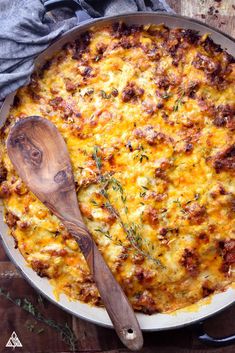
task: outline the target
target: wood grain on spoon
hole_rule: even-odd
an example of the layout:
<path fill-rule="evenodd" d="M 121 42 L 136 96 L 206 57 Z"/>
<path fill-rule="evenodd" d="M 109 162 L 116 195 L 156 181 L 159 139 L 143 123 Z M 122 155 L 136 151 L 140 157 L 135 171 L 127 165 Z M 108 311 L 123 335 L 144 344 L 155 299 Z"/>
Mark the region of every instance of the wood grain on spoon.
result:
<path fill-rule="evenodd" d="M 113 276 L 86 227 L 83 221 L 78 205 L 71 164 L 66 144 L 55 126 L 49 121 L 40 117 L 33 116 L 18 121 L 11 130 L 7 142 L 7 150 L 10 158 L 21 179 L 28 185 L 31 190 L 62 222 L 71 234 L 76 239 L 83 254 L 87 262 L 104 304 L 117 333 L 122 342 L 131 350 L 139 350 L 143 345 L 143 337 L 137 320 L 133 310 L 128 300 L 120 286 Z"/>

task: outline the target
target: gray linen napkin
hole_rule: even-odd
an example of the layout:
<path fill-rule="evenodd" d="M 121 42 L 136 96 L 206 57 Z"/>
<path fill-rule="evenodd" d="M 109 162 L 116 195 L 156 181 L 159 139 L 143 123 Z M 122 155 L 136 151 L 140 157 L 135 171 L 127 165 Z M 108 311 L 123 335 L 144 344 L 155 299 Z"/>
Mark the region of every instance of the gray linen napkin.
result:
<path fill-rule="evenodd" d="M 44 5 L 45 0 L 0 0 L 0 100 L 3 100 L 7 95 L 28 82 L 34 67 L 33 61 L 38 54 L 48 47 L 50 43 L 62 34 L 78 24 L 78 19 L 74 13 L 63 8 L 63 10 L 54 10 L 49 16 L 46 12 Z M 108 0 L 104 1 L 96 0 L 77 0 L 82 10 L 86 12 L 91 18 L 118 14 L 121 13 L 137 11 L 162 11 L 173 12 L 164 0 Z"/>

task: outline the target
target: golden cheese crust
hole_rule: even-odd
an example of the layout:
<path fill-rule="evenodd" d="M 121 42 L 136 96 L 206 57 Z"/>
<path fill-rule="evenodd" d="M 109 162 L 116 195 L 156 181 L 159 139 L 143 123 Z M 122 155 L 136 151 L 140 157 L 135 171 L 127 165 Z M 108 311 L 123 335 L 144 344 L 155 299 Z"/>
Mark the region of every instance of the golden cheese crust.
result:
<path fill-rule="evenodd" d="M 234 58 L 224 51 L 206 35 L 200 36 L 192 30 L 170 29 L 162 25 L 139 27 L 118 23 L 113 26 L 87 32 L 74 42 L 67 45 L 34 74 L 29 85 L 18 90 L 6 124 L 2 130 L 1 141 L 2 162 L 0 170 L 0 194 L 4 201 L 6 212 L 5 218 L 16 244 L 30 266 L 41 276 L 48 276 L 58 294 L 64 293 L 71 298 L 101 306 L 99 294 L 76 242 L 66 231 L 60 222 L 27 188 L 16 174 L 6 152 L 5 141 L 11 126 L 19 119 L 32 115 L 44 116 L 55 124 L 65 139 L 71 158 L 80 208 L 85 222 L 106 261 L 132 303 L 134 309 L 146 313 L 169 312 L 196 302 L 212 293 L 222 291 L 234 281 L 235 245 L 235 147 Z"/>

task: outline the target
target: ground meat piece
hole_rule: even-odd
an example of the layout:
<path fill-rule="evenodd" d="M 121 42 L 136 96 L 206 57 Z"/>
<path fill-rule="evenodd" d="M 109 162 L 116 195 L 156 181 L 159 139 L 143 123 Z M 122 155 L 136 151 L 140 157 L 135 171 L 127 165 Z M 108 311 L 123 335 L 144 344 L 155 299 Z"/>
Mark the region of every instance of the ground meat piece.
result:
<path fill-rule="evenodd" d="M 193 99 L 195 98 L 197 90 L 198 90 L 200 85 L 199 84 L 198 82 L 191 82 L 187 88 L 185 90 L 185 95 Z"/>
<path fill-rule="evenodd" d="M 147 126 L 146 126 L 142 129 L 137 129 L 133 132 L 135 136 L 135 137 L 139 139 L 144 138 L 149 145 L 153 145 L 164 142 L 170 142 L 170 138 L 166 135 L 163 133 L 154 130 L 153 126 L 149 125 Z"/>
<path fill-rule="evenodd" d="M 50 266 L 49 265 L 49 264 L 44 262 L 40 260 L 33 260 L 31 263 L 31 265 L 34 271 L 36 271 L 39 276 L 42 277 L 49 277 L 47 271 Z"/>
<path fill-rule="evenodd" d="M 165 236 L 168 232 L 168 229 L 163 227 L 159 229 L 159 233 L 161 236 Z"/>
<path fill-rule="evenodd" d="M 5 215 L 5 219 L 7 224 L 10 228 L 14 228 L 16 226 L 17 222 L 19 219 L 19 217 L 12 213 L 13 212 L 7 211 Z"/>
<path fill-rule="evenodd" d="M 220 63 L 219 63 L 205 55 L 198 53 L 196 57 L 194 59 L 192 63 L 192 65 L 198 69 L 202 70 L 207 74 L 212 75 L 210 74 L 216 75 L 221 71 L 221 67 Z"/>
<path fill-rule="evenodd" d="M 146 314 L 150 314 L 149 315 L 153 314 L 156 310 L 155 303 L 152 297 L 150 296 L 148 291 L 146 289 L 143 293 L 139 293 L 137 297 L 136 307 L 141 311 Z"/>
<path fill-rule="evenodd" d="M 6 180 L 7 176 L 7 170 L 3 164 L 4 163 L 0 163 L 0 183 L 1 183 Z"/>
<path fill-rule="evenodd" d="M 143 96 L 144 92 L 144 89 L 138 87 L 135 83 L 131 82 L 132 83 L 128 83 L 126 87 L 123 89 L 122 94 L 122 98 L 123 102 L 128 102 L 130 101 L 135 102 L 139 97 Z"/>
<path fill-rule="evenodd" d="M 222 152 L 217 153 L 213 159 L 213 165 L 216 171 L 216 173 L 220 173 L 222 171 L 235 171 L 235 144 L 233 144 Z"/>
<path fill-rule="evenodd" d="M 229 240 L 223 241 L 219 243 L 219 246 L 222 250 L 223 263 L 221 268 L 222 272 L 228 272 L 231 265 L 235 264 L 235 239 L 231 239 Z"/>
<path fill-rule="evenodd" d="M 210 295 L 215 292 L 215 289 L 217 288 L 211 287 L 211 284 L 207 281 L 206 280 L 202 286 L 202 293 L 203 297 L 206 297 Z"/>
<path fill-rule="evenodd" d="M 200 37 L 197 31 L 196 30 L 188 29 L 183 29 L 181 30 L 182 36 L 183 38 L 191 44 L 196 44 L 200 38 Z"/>
<path fill-rule="evenodd" d="M 133 256 L 133 262 L 136 264 L 141 264 L 143 263 L 145 258 L 144 255 L 143 255 L 139 253 L 135 253 Z"/>
<path fill-rule="evenodd" d="M 17 225 L 19 228 L 19 229 L 24 230 L 28 228 L 29 227 L 29 223 L 25 221 L 19 221 L 18 220 Z"/>
<path fill-rule="evenodd" d="M 184 149 L 185 152 L 189 154 L 190 153 L 192 152 L 193 148 L 193 144 L 189 143 L 186 143 Z"/>
<path fill-rule="evenodd" d="M 10 196 L 11 192 L 10 186 L 8 185 L 7 181 L 3 181 L 0 185 L 0 198 L 8 198 Z"/>
<path fill-rule="evenodd" d="M 156 168 L 155 171 L 155 175 L 156 177 L 166 181 L 170 180 L 169 179 L 167 176 L 166 171 L 161 168 Z"/>
<path fill-rule="evenodd" d="M 213 124 L 218 127 L 226 127 L 231 130 L 235 130 L 235 108 L 231 106 L 228 104 L 224 105 L 221 105 L 216 108 L 215 116 L 216 114 L 216 116 L 214 120 L 213 119 Z"/>
<path fill-rule="evenodd" d="M 147 270 L 141 267 L 137 266 L 135 270 L 135 275 L 139 282 L 142 283 L 151 282 L 152 278 L 153 280 L 154 274 L 151 270 Z"/>
<path fill-rule="evenodd" d="M 204 40 L 204 41 L 200 43 L 203 46 L 207 53 L 214 55 L 215 55 L 215 52 L 220 53 L 218 52 L 222 52 L 222 49 L 220 45 L 215 43 L 214 42 L 209 36 Z"/>
<path fill-rule="evenodd" d="M 190 274 L 193 277 L 197 276 L 199 268 L 199 262 L 198 255 L 192 250 L 186 248 L 184 251 L 184 252 L 180 261 L 181 265 L 186 268 L 186 269 Z"/>
<path fill-rule="evenodd" d="M 69 79 L 66 79 L 65 81 L 65 85 L 66 89 L 68 92 L 72 92 L 76 90 L 77 87 L 78 86 Z"/>
<path fill-rule="evenodd" d="M 82 55 L 89 50 L 89 46 L 91 38 L 91 34 L 89 31 L 85 31 L 87 32 L 82 33 L 79 39 L 76 40 L 75 43 L 73 47 L 73 52 L 72 59 L 76 59 L 75 60 L 81 59 Z"/>
<path fill-rule="evenodd" d="M 143 217 L 143 221 L 147 223 L 148 224 L 149 224 L 153 227 L 155 227 L 158 223 L 158 213 L 157 209 L 154 209 L 154 208 L 150 206 L 146 211 L 145 209 L 145 211 L 142 217 Z"/>
<path fill-rule="evenodd" d="M 119 22 L 112 24 L 112 36 L 115 38 L 121 38 L 124 36 L 130 36 L 131 34 L 135 34 L 139 32 L 143 27 L 144 26 L 136 25 L 128 25 L 124 23 Z"/>
<path fill-rule="evenodd" d="M 144 100 L 146 101 L 143 101 L 142 105 L 144 112 L 145 112 L 149 115 L 153 115 L 157 110 L 157 108 L 159 108 L 159 104 L 157 105 L 152 101 L 148 100 Z"/>
<path fill-rule="evenodd" d="M 84 69 L 80 70 L 81 75 L 84 77 L 91 77 L 92 75 L 92 70 L 93 70 L 91 66 L 86 66 Z"/>
<path fill-rule="evenodd" d="M 206 210 L 205 206 L 202 206 L 197 203 L 197 202 L 193 202 L 188 205 L 185 206 L 184 209 L 188 216 L 188 218 L 192 224 L 200 224 L 204 221 L 206 214 Z"/>
<path fill-rule="evenodd" d="M 23 182 L 22 181 L 18 183 L 17 183 L 14 188 L 13 191 L 18 195 L 23 195 L 27 194 L 29 190 Z"/>
<path fill-rule="evenodd" d="M 58 107 L 58 103 L 59 105 L 63 100 L 63 98 L 58 96 L 59 97 L 52 98 L 54 99 L 49 100 L 49 106 L 50 104 L 53 108 L 57 108 Z"/>
<path fill-rule="evenodd" d="M 100 41 L 96 46 L 97 53 L 100 55 L 104 55 L 103 54 L 107 48 L 107 44 L 103 43 L 100 43 Z"/>
<path fill-rule="evenodd" d="M 169 78 L 165 75 L 163 76 L 157 76 L 155 79 L 155 83 L 158 87 L 158 88 L 166 90 L 168 89 L 171 83 Z"/>

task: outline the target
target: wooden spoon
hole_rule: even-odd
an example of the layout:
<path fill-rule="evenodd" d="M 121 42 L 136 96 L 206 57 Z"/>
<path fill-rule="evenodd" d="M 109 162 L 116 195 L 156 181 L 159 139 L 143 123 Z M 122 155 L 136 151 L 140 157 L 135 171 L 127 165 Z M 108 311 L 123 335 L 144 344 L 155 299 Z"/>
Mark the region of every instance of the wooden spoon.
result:
<path fill-rule="evenodd" d="M 43 118 L 36 116 L 32 116 L 27 118 L 20 120 L 13 126 L 7 140 L 7 150 L 10 158 L 16 170 L 21 178 L 31 190 L 62 222 L 68 230 L 71 235 L 76 239 L 90 269 L 91 273 L 99 291 L 100 295 L 116 331 L 123 344 L 132 350 L 138 350 L 142 348 L 143 344 L 143 337 L 137 320 L 133 310 L 128 300 L 120 286 L 116 281 L 98 249 L 83 221 L 78 205 L 71 165 L 67 147 L 61 135 L 55 126 L 49 121 Z"/>

